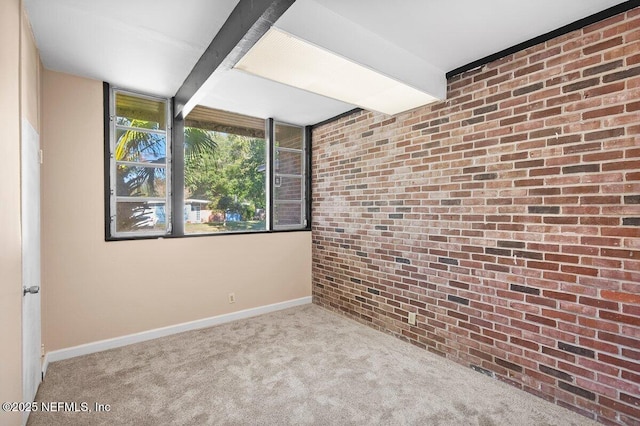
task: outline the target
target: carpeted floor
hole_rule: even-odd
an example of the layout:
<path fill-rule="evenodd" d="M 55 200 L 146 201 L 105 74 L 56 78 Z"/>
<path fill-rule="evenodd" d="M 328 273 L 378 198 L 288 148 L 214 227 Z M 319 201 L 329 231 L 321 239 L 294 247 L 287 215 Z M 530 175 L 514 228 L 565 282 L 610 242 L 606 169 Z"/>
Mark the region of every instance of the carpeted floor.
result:
<path fill-rule="evenodd" d="M 208 424 L 249 425 L 313 424 L 318 425 L 519 425 L 593 425 L 590 420 L 483 375 L 316 306 L 307 305 L 300 307 L 202 330 L 194 331 L 51 364 L 36 401 L 76 402 L 79 411 L 84 401 L 92 411 L 96 402 L 110 405 L 110 412 L 36 412 L 31 414 L 28 425 L 204 425 Z"/>

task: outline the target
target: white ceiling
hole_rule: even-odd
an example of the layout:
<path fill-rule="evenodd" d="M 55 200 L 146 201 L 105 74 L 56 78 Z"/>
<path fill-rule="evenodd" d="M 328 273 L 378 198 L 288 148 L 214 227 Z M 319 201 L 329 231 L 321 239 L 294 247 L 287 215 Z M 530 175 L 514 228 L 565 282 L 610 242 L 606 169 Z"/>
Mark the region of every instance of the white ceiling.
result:
<path fill-rule="evenodd" d="M 376 33 L 390 42 L 407 50 L 439 68 L 449 71 L 495 53 L 616 5 L 625 2 L 618 0 L 537 0 L 533 1 L 503 0 L 407 0 L 391 2 L 387 0 L 316 0 L 321 4 L 336 13 Z"/>
<path fill-rule="evenodd" d="M 623 2 L 619 0 L 538 0 L 531 2 L 507 0 L 412 0 L 397 1 L 379 0 L 297 0 L 275 24 L 278 28 L 430 93 L 442 91 L 446 72 Z M 26 6 L 45 68 L 100 80 L 125 88 L 163 96 L 173 96 L 239 0 L 25 0 Z M 207 106 L 264 118 L 271 117 L 294 124 L 313 124 L 355 108 L 351 105 L 230 69 L 210 85 L 199 103 Z"/>
<path fill-rule="evenodd" d="M 109 82 L 122 87 L 162 96 L 173 96 L 236 5 L 239 0 L 189 0 L 185 1 L 167 0 L 24 0 L 44 66 L 49 69 Z"/>

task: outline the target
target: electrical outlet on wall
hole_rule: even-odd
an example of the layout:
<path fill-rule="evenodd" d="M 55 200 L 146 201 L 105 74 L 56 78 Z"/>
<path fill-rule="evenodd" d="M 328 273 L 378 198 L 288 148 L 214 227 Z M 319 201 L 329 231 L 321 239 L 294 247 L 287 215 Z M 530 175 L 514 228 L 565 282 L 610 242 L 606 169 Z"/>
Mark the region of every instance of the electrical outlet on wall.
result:
<path fill-rule="evenodd" d="M 408 323 L 412 325 L 416 325 L 417 320 L 416 317 L 416 313 L 414 313 L 410 312 L 409 314 L 408 312 Z"/>
<path fill-rule="evenodd" d="M 235 301 L 235 293 L 229 293 L 228 298 L 230 304 L 231 304 L 235 303 L 236 299 Z"/>

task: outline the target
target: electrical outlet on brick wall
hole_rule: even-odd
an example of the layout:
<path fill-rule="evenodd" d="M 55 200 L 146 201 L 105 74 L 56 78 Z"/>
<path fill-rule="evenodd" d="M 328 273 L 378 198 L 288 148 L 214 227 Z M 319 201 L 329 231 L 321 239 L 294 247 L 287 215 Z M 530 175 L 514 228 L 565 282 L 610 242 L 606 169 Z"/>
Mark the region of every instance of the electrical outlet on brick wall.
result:
<path fill-rule="evenodd" d="M 411 311 L 408 315 L 408 323 L 412 325 L 416 325 L 416 313 L 411 313 Z"/>

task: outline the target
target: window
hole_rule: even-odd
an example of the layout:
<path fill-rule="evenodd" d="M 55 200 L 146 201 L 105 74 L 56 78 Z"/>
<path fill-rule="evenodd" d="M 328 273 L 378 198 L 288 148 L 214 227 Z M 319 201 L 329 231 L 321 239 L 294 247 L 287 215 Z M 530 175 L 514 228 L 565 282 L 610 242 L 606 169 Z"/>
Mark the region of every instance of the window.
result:
<path fill-rule="evenodd" d="M 304 135 L 300 127 L 276 123 L 275 128 L 273 189 L 273 225 L 275 229 L 285 229 L 298 228 L 306 226 L 306 211 L 305 198 L 306 194 L 305 155 Z"/>
<path fill-rule="evenodd" d="M 110 177 L 110 214 L 108 220 L 110 234 L 116 236 L 143 235 L 162 235 L 168 233 L 170 209 L 169 197 L 170 179 L 169 167 L 170 163 L 170 143 L 169 108 L 167 100 L 132 94 L 114 89 L 110 106 L 109 123 L 111 137 L 109 141 Z"/>
<path fill-rule="evenodd" d="M 169 100 L 111 88 L 105 84 L 105 172 L 106 235 L 107 240 L 153 237 L 173 237 L 208 234 L 282 231 L 308 229 L 309 158 L 309 132 L 303 127 L 198 106 L 183 120 L 173 120 Z"/>
<path fill-rule="evenodd" d="M 266 121 L 203 107 L 196 107 L 185 119 L 185 164 L 184 168 L 185 188 L 185 204 L 192 204 L 191 199 L 207 200 L 203 206 L 207 214 L 206 220 L 196 223 L 188 220 L 185 224 L 185 234 L 254 231 L 263 231 L 267 229 L 265 210 L 267 203 L 266 178 Z"/>

